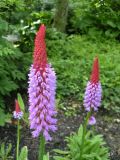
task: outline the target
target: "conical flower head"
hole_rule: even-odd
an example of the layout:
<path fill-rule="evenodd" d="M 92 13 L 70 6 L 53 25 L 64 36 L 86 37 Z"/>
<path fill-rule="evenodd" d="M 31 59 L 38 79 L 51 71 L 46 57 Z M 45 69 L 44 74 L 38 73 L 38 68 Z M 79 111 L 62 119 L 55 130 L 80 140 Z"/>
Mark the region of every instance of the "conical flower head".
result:
<path fill-rule="evenodd" d="M 99 65 L 98 58 L 95 58 L 93 65 L 93 67 L 90 80 L 92 84 L 93 83 L 95 84 L 99 82 Z"/>
<path fill-rule="evenodd" d="M 56 76 L 54 70 L 51 66 L 51 65 L 47 63 L 46 49 L 45 42 L 45 27 L 46 26 L 42 25 L 37 33 L 35 40 L 34 59 L 33 65 L 32 65 L 30 69 L 29 80 L 29 86 L 28 90 L 29 96 L 29 112 L 30 128 L 34 131 L 32 132 L 33 136 L 34 137 L 38 137 L 40 133 L 42 133 L 47 141 L 52 139 L 49 133 L 52 131 L 52 132 L 56 131 L 56 124 L 57 120 L 53 117 L 56 115 L 55 106 L 55 100 L 56 80 Z"/>
<path fill-rule="evenodd" d="M 23 117 L 23 113 L 20 108 L 19 104 L 17 100 L 15 100 L 15 111 L 13 113 L 14 118 L 17 119 L 21 119 Z"/>
<path fill-rule="evenodd" d="M 99 80 L 99 67 L 98 58 L 95 58 L 93 65 L 93 67 L 90 80 L 87 84 L 87 85 L 84 98 L 84 106 L 87 111 L 91 111 L 90 110 L 92 107 L 94 111 L 97 111 L 99 106 L 100 106 L 101 102 L 102 91 L 101 84 Z"/>
<path fill-rule="evenodd" d="M 44 69 L 47 63 L 47 59 L 46 48 L 45 40 L 46 26 L 45 28 L 44 24 L 42 24 L 39 29 L 36 35 L 35 41 L 35 45 L 33 59 L 34 60 L 33 65 L 35 69 L 36 67 L 36 70 L 39 70 L 40 68 Z"/>

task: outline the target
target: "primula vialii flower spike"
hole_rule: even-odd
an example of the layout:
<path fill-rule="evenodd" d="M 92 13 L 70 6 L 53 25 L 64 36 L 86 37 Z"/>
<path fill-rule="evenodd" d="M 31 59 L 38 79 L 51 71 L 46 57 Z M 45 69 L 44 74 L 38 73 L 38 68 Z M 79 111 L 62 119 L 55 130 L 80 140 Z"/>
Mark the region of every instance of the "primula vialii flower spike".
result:
<path fill-rule="evenodd" d="M 15 100 L 15 111 L 13 113 L 14 118 L 17 119 L 21 119 L 23 117 L 23 113 L 20 108 L 19 104 L 17 100 Z"/>
<path fill-rule="evenodd" d="M 42 24 L 37 33 L 35 40 L 34 59 L 33 64 L 30 69 L 29 80 L 29 86 L 28 90 L 29 96 L 29 113 L 30 127 L 33 131 L 32 133 L 33 137 L 37 137 L 42 133 L 46 140 L 46 141 L 51 140 L 51 137 L 49 133 L 52 131 L 52 132 L 56 131 L 57 128 L 56 125 L 57 120 L 53 117 L 56 115 L 55 106 L 55 100 L 56 80 L 56 76 L 54 70 L 51 66 L 51 65 L 47 63 L 46 49 L 45 40 L 45 26 L 43 25 Z"/>
<path fill-rule="evenodd" d="M 100 106 L 101 102 L 102 91 L 101 84 L 99 80 L 99 67 L 98 58 L 95 58 L 93 65 L 93 67 L 90 81 L 87 84 L 87 85 L 84 98 L 84 106 L 86 110 L 86 111 L 90 111 L 91 109 L 91 108 L 95 111 L 97 111 L 99 106 Z"/>

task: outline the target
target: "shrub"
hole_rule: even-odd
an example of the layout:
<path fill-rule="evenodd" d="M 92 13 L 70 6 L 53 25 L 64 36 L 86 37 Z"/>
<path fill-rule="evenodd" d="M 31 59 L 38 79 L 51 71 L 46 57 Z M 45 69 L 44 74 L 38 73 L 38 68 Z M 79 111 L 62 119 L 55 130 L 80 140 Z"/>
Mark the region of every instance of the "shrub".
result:
<path fill-rule="evenodd" d="M 4 124 L 3 119 L 4 121 L 7 117 L 4 114 L 5 104 L 9 104 L 8 97 L 6 101 L 5 96 L 9 96 L 12 92 L 17 90 L 17 89 L 21 88 L 21 90 L 26 87 L 26 83 L 28 67 L 31 61 L 31 56 L 29 53 L 23 54 L 25 53 L 20 52 L 20 50 L 13 45 L 13 43 L 6 40 L 5 38 L 8 30 L 8 26 L 7 22 L 1 19 L 0 20 L 0 25 L 1 23 L 0 30 L 0 109 L 0 113 L 3 114 L 1 117 L 2 118 L 0 121 L 1 122 L 0 125 L 2 125 Z M 11 106 L 7 107 L 10 108 L 10 107 Z M 9 110 L 8 108 L 7 111 Z M 6 118 L 3 118 L 4 117 Z"/>
<path fill-rule="evenodd" d="M 70 3 L 70 7 L 69 16 L 70 16 L 68 24 L 68 32 L 79 32 L 83 34 L 84 33 L 88 33 L 91 29 L 98 30 L 103 32 L 105 36 L 113 38 L 120 38 L 120 28 L 119 15 L 120 1 L 116 0 L 117 1 L 102 0 L 104 1 L 96 0 L 75 0 L 71 0 Z"/>
<path fill-rule="evenodd" d="M 30 57 L 27 54 L 25 55 L 22 53 L 17 49 L 12 47 L 12 45 L 7 43 L 5 45 L 5 41 L 4 39 L 4 44 L 1 44 L 0 57 L 1 57 L 0 66 L 0 84 L 0 97 L 2 96 L 9 95 L 11 91 L 14 91 L 21 87 L 22 87 L 21 89 L 25 87 L 26 86 L 24 83 L 22 84 L 19 82 L 25 81 L 27 77 L 28 65 L 27 66 L 29 59 L 25 59 L 27 58 L 23 56 L 27 56 Z"/>
<path fill-rule="evenodd" d="M 47 43 L 49 58 L 53 65 L 57 73 L 58 81 L 57 87 L 58 91 L 58 97 L 63 97 L 64 99 L 68 97 L 72 99 L 79 100 L 80 98 L 82 104 L 83 95 L 79 93 L 84 93 L 84 89 L 89 76 L 89 74 L 91 70 L 91 68 L 90 68 L 92 60 L 95 55 L 98 55 L 100 62 L 101 80 L 102 86 L 104 90 L 103 95 L 103 106 L 109 110 L 112 109 L 118 112 L 120 112 L 119 105 L 119 101 L 120 97 L 118 93 L 120 88 L 120 79 L 119 75 L 120 69 L 119 54 L 120 46 L 118 42 L 114 40 L 104 38 L 99 35 L 96 37 L 92 36 L 75 36 L 77 35 L 66 37 L 65 35 L 61 36 L 61 34 L 51 32 L 53 33 L 53 34 L 50 39 L 48 32 L 48 38 Z"/>

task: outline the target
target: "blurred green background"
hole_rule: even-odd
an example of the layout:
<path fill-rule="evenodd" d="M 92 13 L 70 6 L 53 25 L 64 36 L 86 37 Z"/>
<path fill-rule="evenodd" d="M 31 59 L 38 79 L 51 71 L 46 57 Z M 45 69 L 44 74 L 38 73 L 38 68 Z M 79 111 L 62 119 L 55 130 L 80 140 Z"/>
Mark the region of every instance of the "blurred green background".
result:
<path fill-rule="evenodd" d="M 46 38 L 48 58 L 50 63 L 52 63 L 57 75 L 57 107 L 66 111 L 67 113 L 70 109 L 72 113 L 74 113 L 74 109 L 65 105 L 73 102 L 82 106 L 85 87 L 90 75 L 90 74 L 94 56 L 99 56 L 100 66 L 100 75 L 103 91 L 102 109 L 110 111 L 113 113 L 120 113 L 120 40 L 120 0 L 2 0 L 0 3 L 0 116 L 0 125 L 4 125 L 9 118 L 14 106 L 14 100 L 16 97 L 17 92 L 20 92 L 27 103 L 27 89 L 28 85 L 27 83 L 29 68 L 32 62 L 32 58 L 35 34 L 38 29 L 40 24 L 44 23 L 47 27 L 47 31 Z"/>

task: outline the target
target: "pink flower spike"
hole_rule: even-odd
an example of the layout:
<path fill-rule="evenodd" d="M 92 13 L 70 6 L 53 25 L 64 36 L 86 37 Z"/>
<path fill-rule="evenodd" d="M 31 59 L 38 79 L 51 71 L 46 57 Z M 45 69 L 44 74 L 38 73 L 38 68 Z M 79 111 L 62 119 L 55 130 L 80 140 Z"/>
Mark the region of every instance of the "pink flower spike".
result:
<path fill-rule="evenodd" d="M 23 117 L 23 113 L 20 108 L 19 104 L 17 100 L 15 100 L 15 111 L 13 113 L 13 117 L 16 119 L 21 119 Z"/>
<path fill-rule="evenodd" d="M 89 119 L 89 123 L 88 121 L 89 125 L 95 125 L 96 124 L 96 120 L 94 116 L 91 116 Z"/>
<path fill-rule="evenodd" d="M 45 39 L 45 35 L 46 27 L 43 25 L 41 25 L 38 32 L 37 32 L 35 40 L 34 54 L 33 59 L 33 64 L 31 65 L 29 77 L 29 86 L 28 90 L 29 98 L 29 112 L 30 128 L 32 131 L 32 133 L 33 137 L 37 137 L 42 133 L 46 141 L 50 141 L 52 139 L 49 133 L 53 132 L 55 131 L 57 127 L 56 126 L 57 121 L 55 117 L 56 115 L 55 105 L 56 77 L 54 69 L 51 66 L 47 61 L 47 57 Z M 33 122 L 34 120 L 34 124 Z"/>
<path fill-rule="evenodd" d="M 101 84 L 99 80 L 99 67 L 98 58 L 95 58 L 93 65 L 93 67 L 90 81 L 88 81 L 87 86 L 85 91 L 84 102 L 84 106 L 86 111 L 90 111 L 91 107 L 94 111 L 97 111 L 99 106 L 100 106 L 101 102 L 102 93 L 102 89 Z"/>

